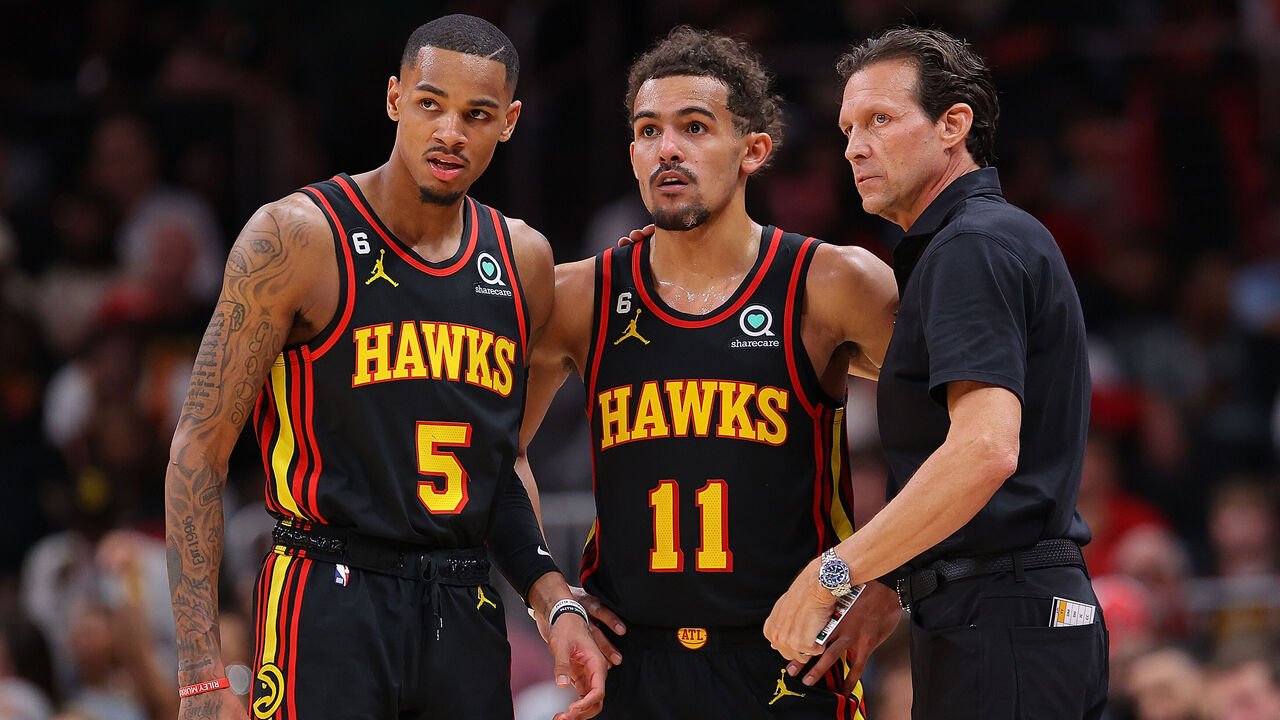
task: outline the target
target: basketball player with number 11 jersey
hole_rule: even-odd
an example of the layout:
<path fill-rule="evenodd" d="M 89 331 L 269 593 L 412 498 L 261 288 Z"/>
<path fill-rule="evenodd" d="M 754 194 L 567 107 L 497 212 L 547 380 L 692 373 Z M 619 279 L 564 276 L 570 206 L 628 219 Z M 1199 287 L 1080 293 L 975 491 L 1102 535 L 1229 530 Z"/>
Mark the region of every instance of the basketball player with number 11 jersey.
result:
<path fill-rule="evenodd" d="M 853 531 L 843 410 L 847 374 L 852 369 L 873 378 L 887 346 L 897 297 L 890 269 L 861 248 L 839 248 L 751 221 L 742 198 L 747 178 L 767 162 L 779 127 L 777 107 L 755 55 L 728 38 L 686 29 L 678 29 L 635 63 L 628 98 L 633 124 L 632 167 L 657 228 L 651 238 L 558 268 L 552 319 L 531 360 L 528 403 L 520 441 L 526 447 L 552 396 L 571 370 L 583 377 L 592 442 L 593 484 L 597 513 L 582 559 L 585 606 L 611 628 L 625 623 L 625 633 L 597 634 L 597 643 L 618 665 L 608 673 L 604 718 L 858 718 L 861 698 L 848 695 L 841 665 L 821 673 L 816 685 L 805 686 L 763 636 L 762 625 L 774 603 L 808 561 Z M 520 464 L 527 485 L 534 481 L 526 462 Z"/>

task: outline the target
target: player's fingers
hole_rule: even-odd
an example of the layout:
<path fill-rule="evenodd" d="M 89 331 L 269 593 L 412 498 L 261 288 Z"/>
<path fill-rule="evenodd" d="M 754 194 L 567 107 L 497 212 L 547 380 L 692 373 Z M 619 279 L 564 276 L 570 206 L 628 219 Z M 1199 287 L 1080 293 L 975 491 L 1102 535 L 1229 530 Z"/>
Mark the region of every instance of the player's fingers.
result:
<path fill-rule="evenodd" d="M 601 628 L 593 623 L 591 626 L 591 631 L 592 637 L 601 653 L 611 665 L 619 665 L 622 661 L 622 655 L 615 645 L 610 641 Z"/>
<path fill-rule="evenodd" d="M 569 644 L 561 637 L 553 637 L 552 641 L 548 646 L 552 653 L 554 662 L 553 676 L 558 687 L 568 687 L 571 683 L 572 668 L 570 658 L 571 654 Z"/>
<path fill-rule="evenodd" d="M 831 643 L 809 668 L 802 681 L 805 685 L 812 686 L 836 661 L 842 657 L 848 642 L 842 643 Z"/>
<path fill-rule="evenodd" d="M 615 613 L 593 597 L 592 602 L 588 605 L 584 603 L 588 610 L 589 615 L 612 629 L 616 634 L 621 635 L 625 634 L 626 628 L 620 617 Z"/>
<path fill-rule="evenodd" d="M 602 709 L 603 704 L 602 700 L 588 703 L 584 700 L 579 700 L 570 705 L 567 711 L 556 716 L 556 718 L 564 718 L 564 720 L 584 720 L 597 716 Z"/>
<path fill-rule="evenodd" d="M 855 681 L 860 678 L 864 670 L 870 651 L 860 648 L 856 651 L 849 654 L 849 667 L 848 678 Z"/>
<path fill-rule="evenodd" d="M 575 686 L 579 693 L 580 698 L 569 706 L 568 714 L 571 719 L 594 717 L 603 705 L 605 676 L 607 671 L 603 658 L 593 653 L 587 655 L 584 665 L 577 670 Z"/>
<path fill-rule="evenodd" d="M 597 598 L 580 588 L 572 588 L 573 595 L 587 611 L 590 616 L 609 627 L 618 635 L 625 634 L 626 628 L 620 617 L 605 605 Z"/>
<path fill-rule="evenodd" d="M 789 676 L 795 677 L 803 668 L 805 663 L 797 661 L 790 661 L 786 669 Z"/>

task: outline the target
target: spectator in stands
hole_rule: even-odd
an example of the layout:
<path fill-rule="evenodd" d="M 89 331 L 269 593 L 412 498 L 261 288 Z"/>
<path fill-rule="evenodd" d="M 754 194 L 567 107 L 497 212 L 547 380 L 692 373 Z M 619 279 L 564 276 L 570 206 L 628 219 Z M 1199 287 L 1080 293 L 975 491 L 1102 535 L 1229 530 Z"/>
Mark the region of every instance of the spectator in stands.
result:
<path fill-rule="evenodd" d="M 1206 720 L 1201 708 L 1204 683 L 1202 671 L 1190 655 L 1178 649 L 1164 648 L 1145 655 L 1136 660 L 1129 675 L 1126 694 L 1132 699 L 1135 720 Z"/>
<path fill-rule="evenodd" d="M 1266 654 L 1265 643 L 1245 643 L 1224 648 L 1211 669 L 1207 685 L 1209 714 L 1210 720 L 1280 720 L 1280 673 L 1277 669 L 1275 656 Z"/>

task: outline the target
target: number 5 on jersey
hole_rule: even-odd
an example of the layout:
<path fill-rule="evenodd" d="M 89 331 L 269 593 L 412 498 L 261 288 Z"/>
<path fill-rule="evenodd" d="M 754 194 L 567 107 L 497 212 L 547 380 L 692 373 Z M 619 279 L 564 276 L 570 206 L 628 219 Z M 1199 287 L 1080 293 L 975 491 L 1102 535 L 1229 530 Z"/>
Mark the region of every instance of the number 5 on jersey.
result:
<path fill-rule="evenodd" d="M 468 475 L 454 454 L 440 449 L 442 447 L 469 447 L 471 439 L 471 425 L 466 423 L 452 423 L 419 421 L 416 425 L 415 437 L 419 475 L 438 477 L 442 480 L 423 480 L 418 483 L 417 495 L 424 506 L 433 514 L 459 514 L 468 502 Z"/>
<path fill-rule="evenodd" d="M 713 479 L 695 493 L 700 516 L 701 544 L 695 553 L 695 569 L 701 572 L 732 572 L 733 553 L 728 549 L 727 485 L 724 480 Z M 650 553 L 650 572 L 682 572 L 684 568 L 684 553 L 680 547 L 679 530 L 679 484 L 673 480 L 662 480 L 649 494 L 649 504 L 653 511 L 654 546 Z"/>

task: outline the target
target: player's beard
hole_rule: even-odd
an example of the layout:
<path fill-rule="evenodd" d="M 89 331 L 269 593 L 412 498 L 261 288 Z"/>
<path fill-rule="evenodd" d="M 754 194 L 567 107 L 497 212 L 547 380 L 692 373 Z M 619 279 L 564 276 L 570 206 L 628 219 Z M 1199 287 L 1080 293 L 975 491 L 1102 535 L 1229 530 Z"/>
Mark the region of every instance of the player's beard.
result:
<path fill-rule="evenodd" d="M 449 206 L 455 204 L 465 193 L 465 191 L 459 191 L 451 193 L 440 193 L 424 186 L 419 185 L 421 204 L 429 204 L 443 206 Z"/>
<path fill-rule="evenodd" d="M 660 208 L 651 212 L 655 226 L 665 231 L 686 231 L 691 230 L 705 223 L 710 217 L 710 210 L 699 201 L 691 201 L 675 208 Z M 649 180 L 652 186 L 660 174 L 670 171 L 678 172 L 683 175 L 690 186 L 697 184 L 697 175 L 690 169 L 674 161 L 672 162 L 661 162 L 653 171 Z"/>
<path fill-rule="evenodd" d="M 651 213 L 655 226 L 665 231 L 686 231 L 691 230 L 705 223 L 710 217 L 710 210 L 705 206 L 699 203 L 691 203 L 678 208 L 661 208 Z"/>

